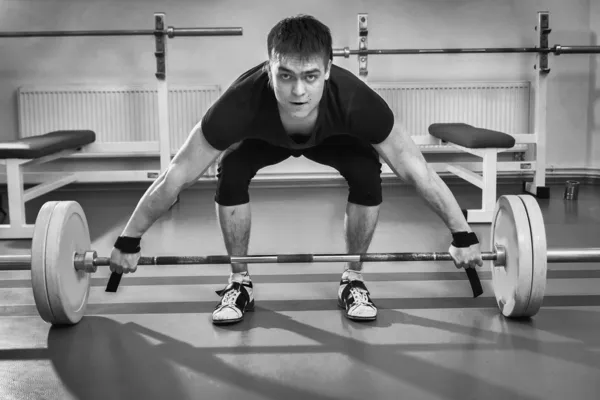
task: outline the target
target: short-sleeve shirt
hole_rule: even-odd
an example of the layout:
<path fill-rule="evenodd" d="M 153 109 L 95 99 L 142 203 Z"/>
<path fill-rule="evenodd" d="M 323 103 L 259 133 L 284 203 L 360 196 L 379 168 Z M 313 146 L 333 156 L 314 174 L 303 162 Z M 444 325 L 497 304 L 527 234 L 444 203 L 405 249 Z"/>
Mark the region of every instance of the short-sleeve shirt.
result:
<path fill-rule="evenodd" d="M 236 143 L 249 138 L 260 139 L 274 145 L 290 149 L 305 149 L 319 144 L 329 137 L 337 135 L 350 135 L 370 144 L 378 144 L 385 140 L 392 130 L 394 123 L 394 115 L 386 102 L 368 85 L 349 71 L 332 64 L 329 78 L 325 83 L 322 97 L 318 106 L 319 112 L 315 126 L 308 139 L 300 143 L 292 139 L 286 132 L 281 121 L 276 99 L 268 77 L 268 62 L 264 62 L 248 70 L 238 77 L 232 84 L 207 111 L 201 122 L 201 129 L 208 143 L 216 149 L 223 151 Z"/>

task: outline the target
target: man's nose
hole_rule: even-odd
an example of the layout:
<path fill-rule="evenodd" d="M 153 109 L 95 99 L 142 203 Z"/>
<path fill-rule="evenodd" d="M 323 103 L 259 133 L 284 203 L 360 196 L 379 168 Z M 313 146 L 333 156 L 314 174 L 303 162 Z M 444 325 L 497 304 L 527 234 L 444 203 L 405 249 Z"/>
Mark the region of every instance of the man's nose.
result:
<path fill-rule="evenodd" d="M 295 81 L 295 82 L 292 89 L 292 93 L 296 96 L 302 96 L 305 92 L 305 86 L 301 79 L 299 79 Z"/>

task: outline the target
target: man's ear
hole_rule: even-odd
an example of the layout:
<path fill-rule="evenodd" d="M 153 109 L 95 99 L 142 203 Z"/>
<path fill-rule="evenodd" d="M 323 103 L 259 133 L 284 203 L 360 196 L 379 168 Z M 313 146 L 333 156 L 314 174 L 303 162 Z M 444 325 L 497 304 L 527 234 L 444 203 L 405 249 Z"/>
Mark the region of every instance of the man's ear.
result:
<path fill-rule="evenodd" d="M 267 72 L 268 80 L 269 83 L 272 87 L 272 77 L 271 68 L 271 64 L 270 60 L 264 65 L 263 70 Z"/>
<path fill-rule="evenodd" d="M 325 80 L 328 80 L 330 76 L 331 68 L 332 64 L 332 60 L 328 60 L 325 71 Z"/>

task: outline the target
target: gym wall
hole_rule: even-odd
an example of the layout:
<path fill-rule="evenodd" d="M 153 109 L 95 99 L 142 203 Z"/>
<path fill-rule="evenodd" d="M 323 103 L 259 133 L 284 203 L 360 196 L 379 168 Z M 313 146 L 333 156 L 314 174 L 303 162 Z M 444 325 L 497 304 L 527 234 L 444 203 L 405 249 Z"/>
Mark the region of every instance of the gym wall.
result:
<path fill-rule="evenodd" d="M 546 10 L 551 13 L 550 44 L 578 45 L 597 44 L 596 38 L 600 30 L 600 5 L 588 0 L 540 0 L 523 2 L 515 0 L 407 0 L 400 2 L 393 0 L 364 1 L 354 0 L 308 0 L 296 3 L 271 0 L 252 2 L 237 0 L 213 1 L 172 0 L 168 2 L 153 0 L 122 1 L 118 0 L 0 0 L 0 30 L 117 29 L 153 28 L 153 12 L 166 12 L 168 25 L 180 27 L 239 26 L 245 30 L 243 36 L 230 37 L 180 38 L 169 41 L 169 84 L 220 84 L 223 90 L 242 72 L 265 59 L 267 31 L 281 18 L 299 13 L 313 14 L 332 28 L 335 47 L 357 47 L 357 13 L 369 13 L 369 48 L 506 47 L 535 46 L 536 12 Z M 16 139 L 18 130 L 16 90 L 22 85 L 49 84 L 153 84 L 155 71 L 154 42 L 152 37 L 126 37 L 76 38 L 53 38 L 4 39 L 0 41 L 0 98 L 1 140 Z M 548 168 L 558 170 L 600 168 L 600 102 L 597 98 L 599 68 L 596 56 L 582 55 L 550 56 L 551 72 L 548 93 Z M 525 54 L 369 56 L 369 82 L 387 81 L 418 82 L 450 81 L 533 80 L 534 55 Z M 358 64 L 354 56 L 348 59 L 336 58 L 337 64 L 358 73 Z M 129 165 L 130 161 L 112 159 L 94 161 L 105 168 Z"/>

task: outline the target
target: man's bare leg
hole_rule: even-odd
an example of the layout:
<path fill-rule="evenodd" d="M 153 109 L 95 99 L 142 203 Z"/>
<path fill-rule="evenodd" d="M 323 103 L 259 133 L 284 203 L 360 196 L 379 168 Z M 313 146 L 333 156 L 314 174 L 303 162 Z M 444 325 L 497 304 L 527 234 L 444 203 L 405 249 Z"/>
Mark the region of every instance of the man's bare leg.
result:
<path fill-rule="evenodd" d="M 238 322 L 242 320 L 245 312 L 254 308 L 253 286 L 249 276 L 247 263 L 232 263 L 228 286 L 218 294 L 224 296 L 212 315 L 213 323 L 218 324 L 228 324 Z M 251 227 L 251 216 L 250 203 L 233 206 L 216 205 L 218 220 L 224 240 L 227 252 L 231 256 L 246 256 L 248 251 Z M 242 285 L 233 285 L 237 282 Z"/>
<path fill-rule="evenodd" d="M 250 203 L 233 206 L 224 206 L 217 204 L 217 212 L 218 220 L 224 240 L 228 255 L 233 256 L 246 256 L 248 252 L 249 243 L 251 228 L 251 210 Z M 247 263 L 231 264 L 231 272 L 234 274 L 248 273 Z"/>
<path fill-rule="evenodd" d="M 350 262 L 345 265 L 341 284 L 338 291 L 338 300 L 340 307 L 346 308 L 346 314 L 350 319 L 357 320 L 375 320 L 377 313 L 377 309 L 368 296 L 362 273 L 362 262 Z M 364 206 L 355 204 L 348 202 L 346 210 L 344 225 L 345 231 L 346 249 L 349 254 L 353 254 L 366 253 L 372 240 L 379 216 L 379 206 Z M 348 281 L 360 281 L 354 283 L 360 285 L 345 291 L 348 285 Z"/>
<path fill-rule="evenodd" d="M 367 252 L 373 237 L 377 223 L 379 215 L 380 206 L 364 206 L 355 204 L 348 202 L 346 212 L 344 224 L 346 247 L 346 251 L 350 254 L 366 253 Z M 346 264 L 345 268 L 358 273 L 362 272 L 362 262 L 351 262 Z"/>

